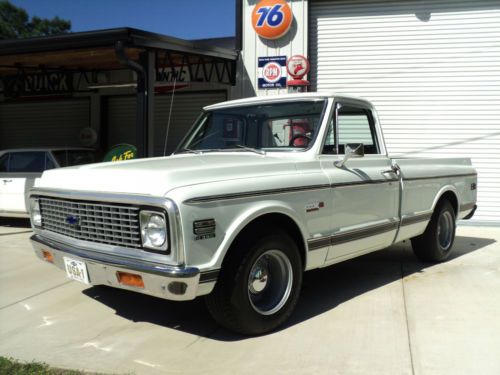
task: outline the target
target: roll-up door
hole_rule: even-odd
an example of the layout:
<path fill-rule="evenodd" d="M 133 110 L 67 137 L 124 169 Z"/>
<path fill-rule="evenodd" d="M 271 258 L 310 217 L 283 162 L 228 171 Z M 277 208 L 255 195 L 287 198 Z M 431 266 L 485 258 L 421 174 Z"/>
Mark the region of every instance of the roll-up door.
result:
<path fill-rule="evenodd" d="M 225 101 L 228 94 L 224 91 L 208 91 L 206 92 L 190 92 L 176 93 L 174 96 L 169 131 L 168 130 L 167 155 L 172 152 L 200 114 L 203 107 L 215 103 Z M 116 144 L 125 143 L 135 144 L 136 134 L 136 98 L 133 96 L 109 97 L 107 106 L 108 110 L 107 118 L 108 120 L 107 126 L 108 130 L 108 146 L 111 147 Z M 172 99 L 172 95 L 157 95 L 155 98 L 155 137 L 154 154 L 158 156 L 163 155 L 165 143 L 165 138 L 169 115 Z"/>
<path fill-rule="evenodd" d="M 116 145 L 124 143 L 136 145 L 136 133 L 136 96 L 117 96 L 115 97 L 109 97 L 107 101 L 107 121 L 106 125 L 107 131 L 107 146 L 110 148 Z"/>
<path fill-rule="evenodd" d="M 470 157 L 479 173 L 478 192 L 478 210 L 473 220 L 480 222 L 500 223 L 500 2 L 496 0 L 450 0 L 386 1 L 353 0 L 349 1 L 310 1 L 309 50 L 312 68 L 311 77 L 313 90 L 324 90 L 364 97 L 376 105 L 383 128 L 388 149 L 391 155 L 431 157 Z"/>
<path fill-rule="evenodd" d="M 0 149 L 13 148 L 40 147 L 63 147 L 80 146 L 79 135 L 82 129 L 90 126 L 90 117 L 89 100 L 84 99 L 48 101 L 0 103 Z"/>

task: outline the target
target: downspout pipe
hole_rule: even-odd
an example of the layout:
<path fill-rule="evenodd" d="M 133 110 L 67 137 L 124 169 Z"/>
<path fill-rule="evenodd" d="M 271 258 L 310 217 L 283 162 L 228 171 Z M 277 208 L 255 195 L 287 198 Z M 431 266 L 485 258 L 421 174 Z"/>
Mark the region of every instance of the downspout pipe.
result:
<path fill-rule="evenodd" d="M 138 151 L 138 158 L 150 156 L 148 150 L 148 129 L 150 120 L 149 115 L 150 110 L 148 96 L 149 96 L 147 83 L 148 81 L 148 71 L 144 66 L 137 62 L 130 59 L 127 55 L 125 49 L 125 44 L 122 40 L 115 43 L 115 54 L 118 61 L 123 65 L 131 69 L 137 73 L 137 93 L 136 98 L 137 102 L 136 113 L 136 144 Z"/>
<path fill-rule="evenodd" d="M 144 78 L 145 70 L 143 66 L 138 63 L 134 61 L 129 59 L 126 53 L 125 49 L 125 45 L 123 41 L 117 41 L 115 44 L 115 54 L 119 62 L 123 65 L 125 65 L 129 67 L 137 73 L 142 75 L 142 78 Z"/>

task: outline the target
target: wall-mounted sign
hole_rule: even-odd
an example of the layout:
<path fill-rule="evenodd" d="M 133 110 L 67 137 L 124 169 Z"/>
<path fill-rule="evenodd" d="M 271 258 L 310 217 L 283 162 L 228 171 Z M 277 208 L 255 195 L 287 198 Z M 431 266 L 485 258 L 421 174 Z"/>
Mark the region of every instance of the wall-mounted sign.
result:
<path fill-rule="evenodd" d="M 289 92 L 301 92 L 305 91 L 310 82 L 302 78 L 310 71 L 310 64 L 307 58 L 301 55 L 294 55 L 288 59 L 287 64 L 287 72 L 293 79 L 288 81 L 287 84 Z"/>
<path fill-rule="evenodd" d="M 157 70 L 156 82 L 190 82 L 191 80 L 188 67 L 184 65 L 185 66 L 177 66 L 172 69 L 171 67 L 163 67 Z"/>
<path fill-rule="evenodd" d="M 252 25 L 257 34 L 263 38 L 268 39 L 277 39 L 285 35 L 290 28 L 293 18 L 292 10 L 285 0 L 261 0 L 254 8 L 252 12 Z"/>
<path fill-rule="evenodd" d="M 80 144 L 85 147 L 90 147 L 95 145 L 97 141 L 97 134 L 96 132 L 93 128 L 87 127 L 85 128 L 84 128 L 80 131 L 79 136 Z"/>
<path fill-rule="evenodd" d="M 287 77 L 286 72 L 286 56 L 276 56 L 272 57 L 258 57 L 258 88 L 264 89 L 275 88 L 286 88 L 286 81 Z"/>
<path fill-rule="evenodd" d="M 310 65 L 308 59 L 301 55 L 294 55 L 288 59 L 287 64 L 287 70 L 289 75 L 296 79 L 301 79 L 308 73 L 310 69 Z"/>
<path fill-rule="evenodd" d="M 109 162 L 109 161 L 113 162 L 120 161 L 135 159 L 137 156 L 137 149 L 135 146 L 127 144 L 119 144 L 121 145 L 114 146 L 105 156 L 103 160 L 105 162 Z"/>
<path fill-rule="evenodd" d="M 14 76 L 3 78 L 4 89 L 7 96 L 12 97 L 30 95 L 39 95 L 56 94 L 69 93 L 73 92 L 73 74 L 66 72 L 43 72 L 45 73 L 31 74 L 21 74 Z"/>

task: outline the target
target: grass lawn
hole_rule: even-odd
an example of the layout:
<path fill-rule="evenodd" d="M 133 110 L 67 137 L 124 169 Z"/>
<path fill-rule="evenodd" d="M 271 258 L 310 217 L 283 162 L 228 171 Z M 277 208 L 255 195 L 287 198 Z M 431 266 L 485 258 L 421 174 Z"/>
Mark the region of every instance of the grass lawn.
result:
<path fill-rule="evenodd" d="M 67 370 L 51 368 L 46 364 L 35 362 L 26 363 L 20 362 L 11 358 L 7 358 L 0 356 L 0 375 L 88 375 L 88 373 L 80 371 L 72 370 Z"/>

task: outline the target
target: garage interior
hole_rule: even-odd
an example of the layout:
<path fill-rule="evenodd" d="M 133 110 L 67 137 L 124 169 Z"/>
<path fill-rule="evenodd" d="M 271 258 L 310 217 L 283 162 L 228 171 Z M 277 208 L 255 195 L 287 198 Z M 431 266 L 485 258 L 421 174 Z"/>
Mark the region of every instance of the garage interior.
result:
<path fill-rule="evenodd" d="M 204 41 L 189 41 L 130 28 L 115 29 L 75 33 L 49 37 L 0 41 L 0 149 L 36 147 L 69 147 L 88 146 L 104 153 L 117 144 L 131 144 L 137 147 L 139 157 L 158 156 L 171 153 L 197 117 L 204 106 L 226 100 L 229 88 L 235 85 L 238 53 L 231 45 L 235 38 L 223 38 Z"/>

